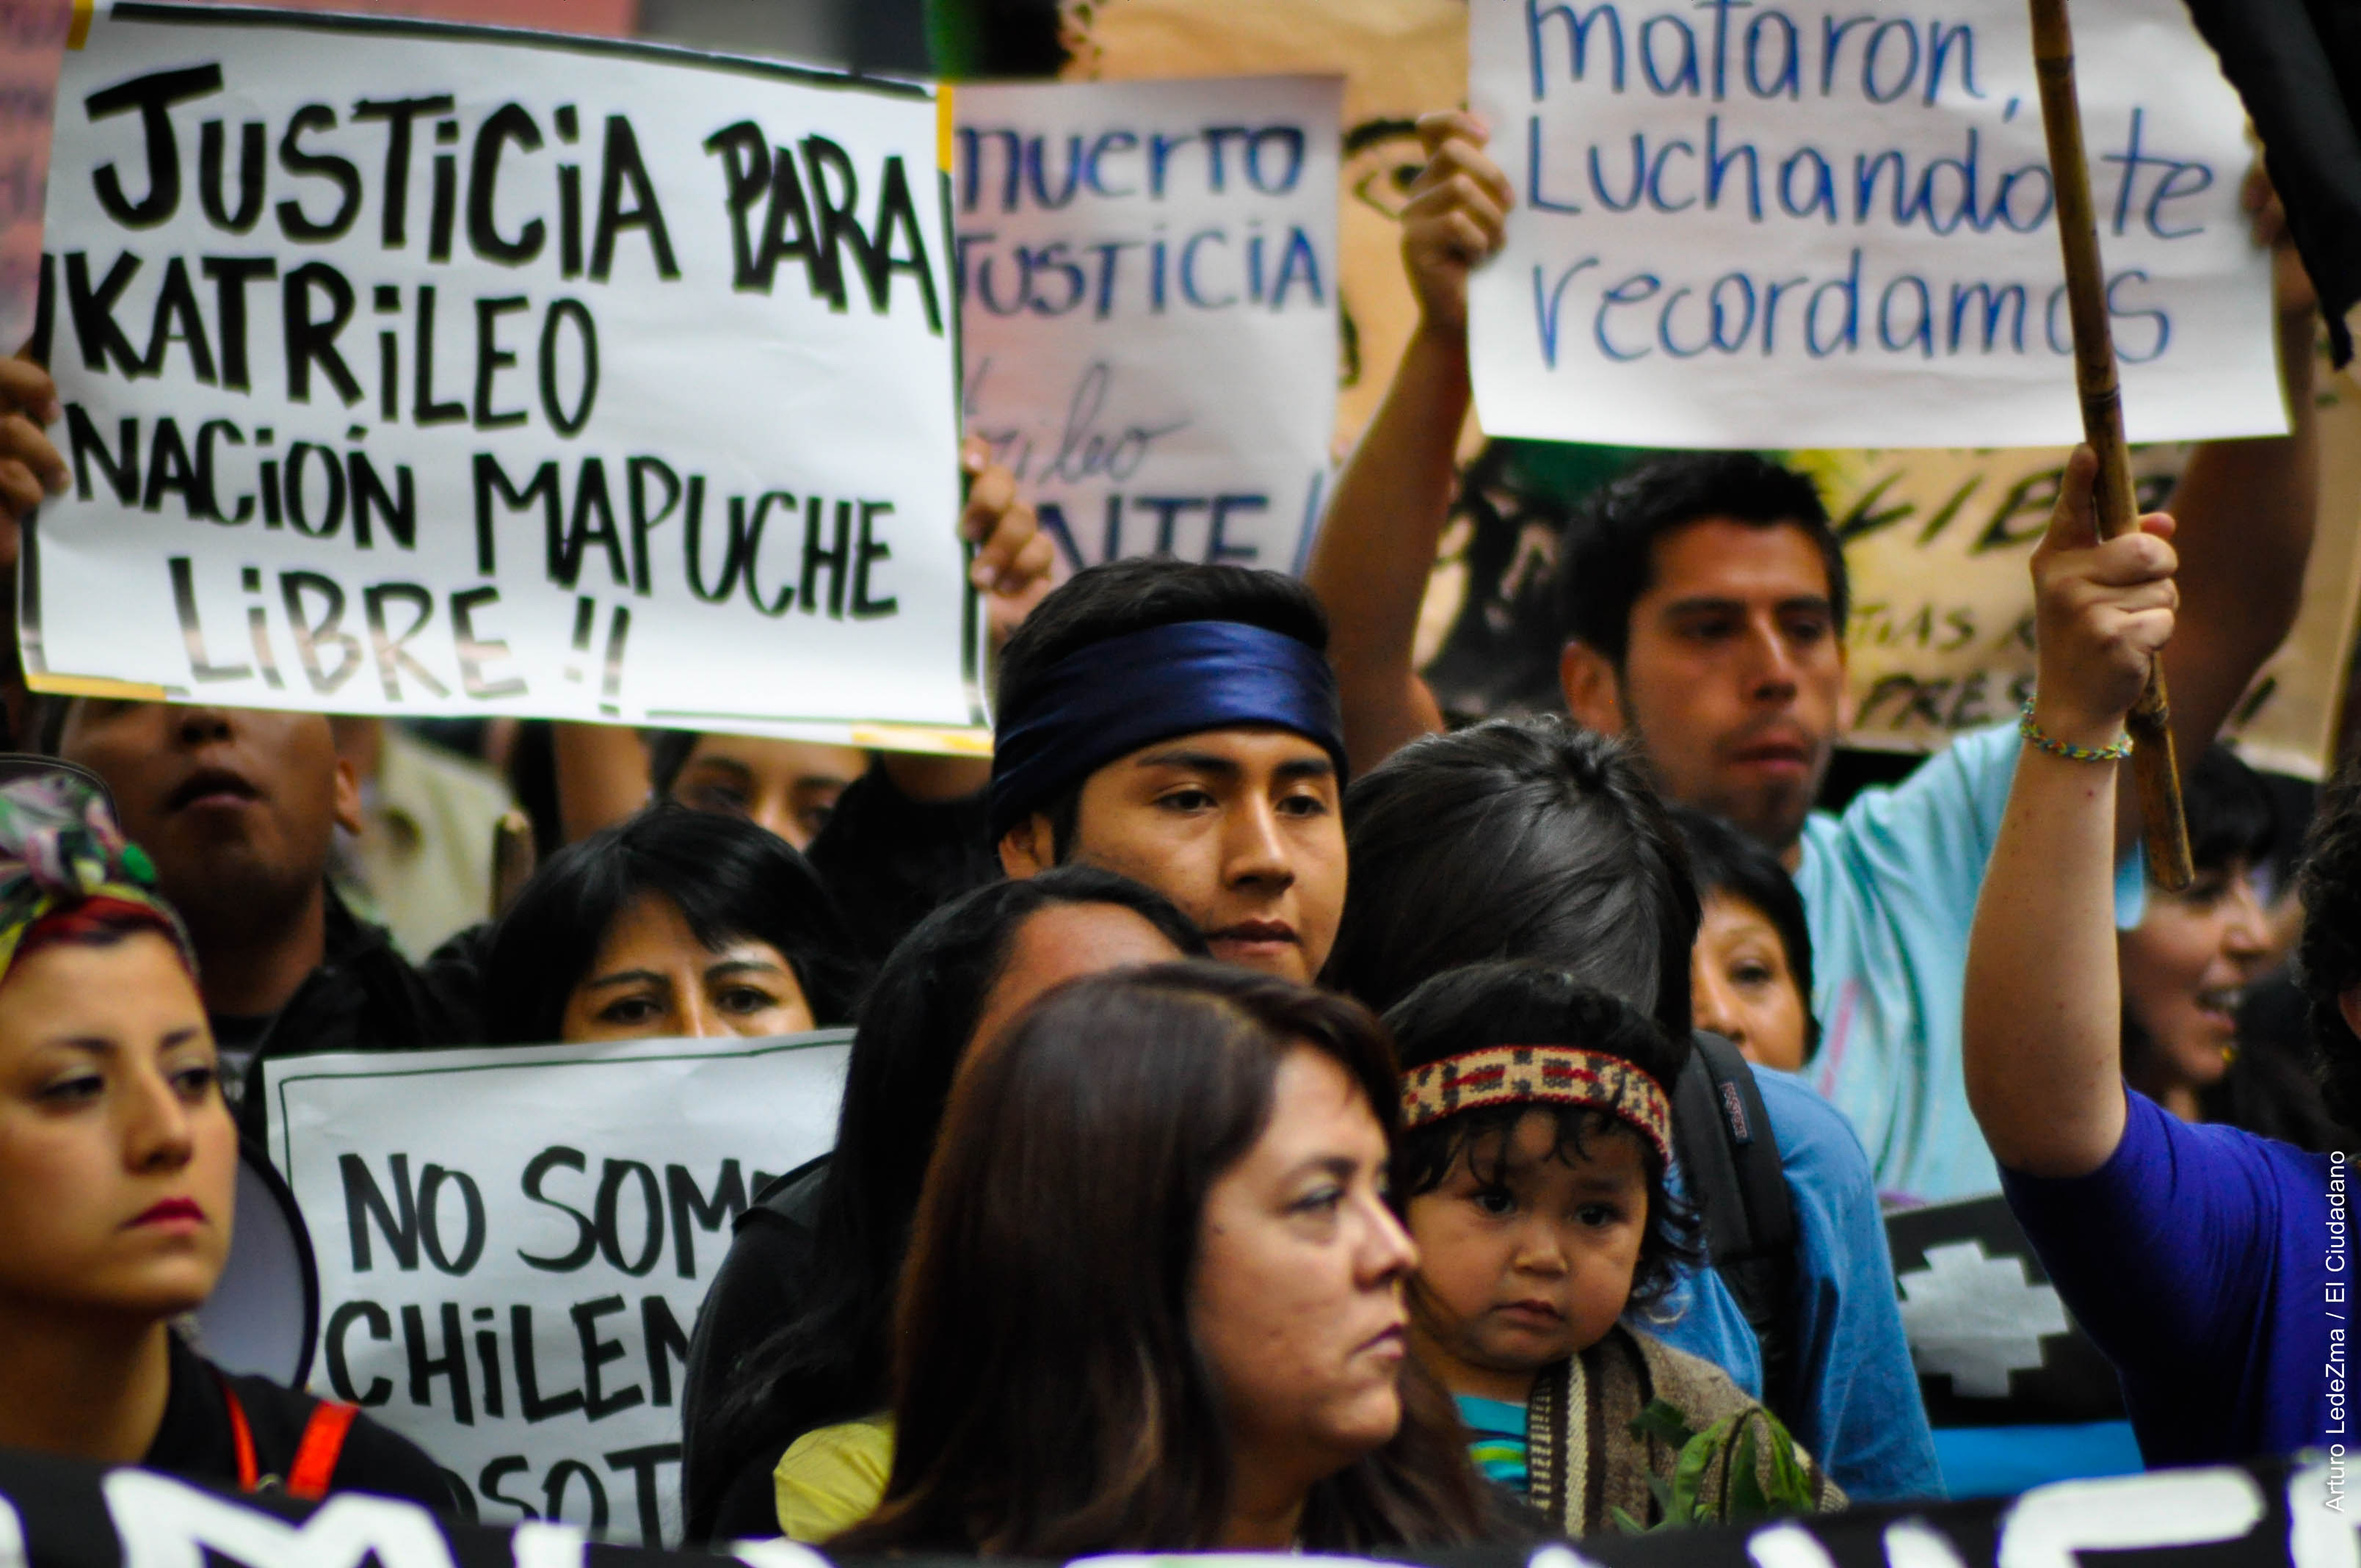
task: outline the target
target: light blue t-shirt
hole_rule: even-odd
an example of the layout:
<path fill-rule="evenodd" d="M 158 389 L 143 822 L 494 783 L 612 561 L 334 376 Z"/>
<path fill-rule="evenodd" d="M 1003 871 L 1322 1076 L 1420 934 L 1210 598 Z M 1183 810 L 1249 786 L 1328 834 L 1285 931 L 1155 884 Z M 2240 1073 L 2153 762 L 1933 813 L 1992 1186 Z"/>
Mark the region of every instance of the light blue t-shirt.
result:
<path fill-rule="evenodd" d="M 1796 881 L 1806 907 L 1815 976 L 1813 1005 L 1824 1036 L 1808 1071 L 1811 1083 L 1850 1120 L 1868 1157 L 1878 1191 L 1931 1202 L 1998 1191 L 2001 1178 L 1967 1102 L 1961 1060 L 1964 966 L 1976 903 L 2003 817 L 2020 746 L 2015 724 L 1964 734 L 1894 787 L 1865 790 L 1839 816 L 1816 811 L 1805 824 Z M 2137 924 L 2144 901 L 2142 861 L 2136 852 L 2120 865 L 2115 896 L 2119 927 Z"/>
<path fill-rule="evenodd" d="M 1943 1489 L 1934 1445 L 1903 1326 L 1886 1239 L 1865 1154 L 1844 1118 L 1795 1075 L 1758 1067 L 1754 1070 L 1795 1205 L 1799 1238 L 1795 1363 L 1802 1406 L 1791 1431 L 1828 1474 L 1855 1502 L 1940 1497 Z M 1631 1314 L 1631 1324 L 1720 1367 L 1752 1398 L 1763 1398 L 1763 1377 L 1759 1342 L 1719 1273 L 1686 1273 L 1671 1297 L 1650 1312 Z"/>

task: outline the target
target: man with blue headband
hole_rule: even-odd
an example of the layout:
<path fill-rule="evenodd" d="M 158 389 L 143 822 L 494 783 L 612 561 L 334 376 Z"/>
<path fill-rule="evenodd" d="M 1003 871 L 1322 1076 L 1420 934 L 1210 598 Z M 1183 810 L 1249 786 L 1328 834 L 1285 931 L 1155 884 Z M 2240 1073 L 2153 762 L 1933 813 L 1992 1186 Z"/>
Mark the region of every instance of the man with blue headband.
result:
<path fill-rule="evenodd" d="M 1347 858 L 1339 806 L 1345 770 L 1342 728 L 1323 610 L 1301 584 L 1278 573 L 1160 560 L 1128 560 L 1085 570 L 1046 598 L 1008 643 L 1001 662 L 988 825 L 1005 871 L 1021 879 L 1062 863 L 1082 862 L 1125 873 L 1162 892 L 1197 924 L 1217 958 L 1304 982 L 1317 975 L 1333 944 L 1344 905 Z"/>

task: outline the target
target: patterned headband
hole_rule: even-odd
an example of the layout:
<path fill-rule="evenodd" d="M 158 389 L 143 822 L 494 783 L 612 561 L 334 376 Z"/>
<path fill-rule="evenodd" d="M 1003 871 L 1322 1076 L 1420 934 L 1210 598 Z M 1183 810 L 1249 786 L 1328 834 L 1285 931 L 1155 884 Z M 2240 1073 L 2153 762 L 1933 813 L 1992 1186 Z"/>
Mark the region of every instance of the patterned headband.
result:
<path fill-rule="evenodd" d="M 44 916 L 97 898 L 153 909 L 193 974 L 195 967 L 193 949 L 177 915 L 155 893 L 156 870 L 146 853 L 124 839 L 103 793 L 69 772 L 16 779 L 0 787 L 0 976 L 5 976 L 27 931 Z"/>
<path fill-rule="evenodd" d="M 1588 1107 L 1602 1111 L 1635 1129 L 1668 1165 L 1672 1157 L 1669 1102 L 1655 1080 L 1626 1059 L 1565 1046 L 1508 1045 L 1447 1057 L 1407 1072 L 1403 1088 L 1404 1127 L 1411 1130 L 1460 1113 L 1493 1105 L 1538 1102 Z"/>

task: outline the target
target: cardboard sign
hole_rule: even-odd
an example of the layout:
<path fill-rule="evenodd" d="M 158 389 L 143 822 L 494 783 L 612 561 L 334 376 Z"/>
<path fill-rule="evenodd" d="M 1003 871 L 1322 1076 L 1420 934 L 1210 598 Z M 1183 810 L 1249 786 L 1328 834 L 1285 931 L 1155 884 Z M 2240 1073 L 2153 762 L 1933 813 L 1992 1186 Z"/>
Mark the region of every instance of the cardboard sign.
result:
<path fill-rule="evenodd" d="M 2048 523 L 2067 448 L 1969 452 L 1873 452 L 1814 454 L 1809 460 L 1835 508 L 1854 588 L 1849 668 L 1857 707 L 1848 743 L 1871 750 L 1938 750 L 1958 732 L 2006 719 L 2031 692 L 2035 670 L 2029 559 Z M 2330 376 L 2324 357 L 2315 368 L 2321 494 L 2298 620 L 2230 718 L 2224 733 L 2253 765 L 2318 782 L 2337 762 L 2356 616 L 2361 601 L 2361 392 L 2349 378 Z M 2166 444 L 2136 451 L 2132 462 L 2143 508 L 2165 507 L 2191 449 Z"/>
<path fill-rule="evenodd" d="M 1333 76 L 1183 81 L 1130 85 L 983 85 L 959 89 L 956 178 L 967 419 L 1027 488 L 1070 568 L 1148 553 L 1288 570 L 1300 565 L 1326 483 L 1334 402 L 1338 295 L 1337 186 L 1342 82 Z"/>
<path fill-rule="evenodd" d="M 849 1029 L 764 1040 L 675 1041 L 335 1055 L 269 1060 L 264 1069 L 272 1157 L 306 1218 L 320 1271 L 322 1334 L 312 1392 L 358 1404 L 434 1455 L 487 1522 L 563 1519 L 604 1538 L 652 1545 L 679 1541 L 680 1382 L 697 1312 L 729 1246 L 731 1223 L 763 1184 L 831 1148 L 849 1048 Z"/>
<path fill-rule="evenodd" d="M 428 23 L 121 4 L 64 67 L 47 214 L 49 286 L 42 332 L 68 411 L 57 436 L 74 471 L 71 495 L 44 509 L 28 542 L 20 637 L 36 688 L 391 715 L 509 713 L 846 737 L 850 725 L 974 726 L 977 619 L 960 546 L 950 246 L 940 197 L 939 116 L 930 89 L 600 40 L 497 33 Z"/>
<path fill-rule="evenodd" d="M 1505 252 L 1477 275 L 1471 303 L 1476 400 L 1488 433 L 1637 445 L 1712 447 L 2035 445 L 2073 441 L 2081 433 L 2052 192 L 2025 6 L 2016 0 L 1967 0 L 1941 5 L 1778 5 L 1719 0 L 1687 8 L 1589 0 L 1470 0 L 1470 96 L 1519 198 Z M 2277 433 L 2286 428 L 2274 365 L 2268 258 L 2249 246 L 2238 188 L 2249 160 L 2241 106 L 2178 0 L 2119 0 L 2075 12 L 2081 95 L 2114 334 L 2132 438 L 2146 441 Z"/>

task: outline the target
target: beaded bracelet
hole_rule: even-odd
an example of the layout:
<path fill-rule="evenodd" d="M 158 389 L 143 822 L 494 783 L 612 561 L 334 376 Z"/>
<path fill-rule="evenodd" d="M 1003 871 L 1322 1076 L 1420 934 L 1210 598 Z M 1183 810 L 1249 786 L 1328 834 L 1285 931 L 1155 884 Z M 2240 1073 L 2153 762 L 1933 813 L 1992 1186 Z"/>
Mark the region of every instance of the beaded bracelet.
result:
<path fill-rule="evenodd" d="M 2034 701 L 2029 697 L 2023 707 L 2018 726 L 2022 740 L 2039 751 L 2077 762 L 2109 762 L 2126 759 L 2133 751 L 2133 740 L 2127 733 L 2105 747 L 2092 748 L 2058 740 L 2042 729 L 2034 718 Z"/>

